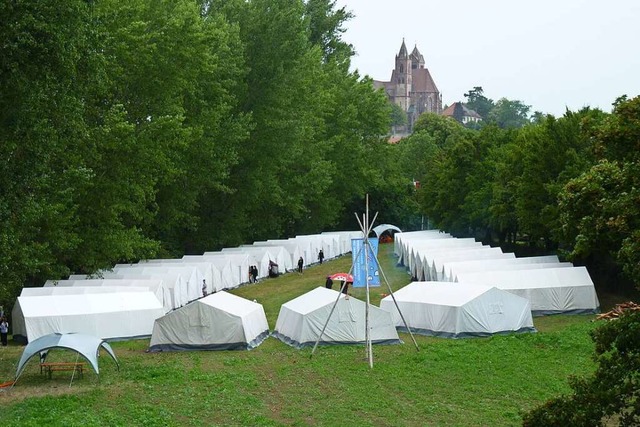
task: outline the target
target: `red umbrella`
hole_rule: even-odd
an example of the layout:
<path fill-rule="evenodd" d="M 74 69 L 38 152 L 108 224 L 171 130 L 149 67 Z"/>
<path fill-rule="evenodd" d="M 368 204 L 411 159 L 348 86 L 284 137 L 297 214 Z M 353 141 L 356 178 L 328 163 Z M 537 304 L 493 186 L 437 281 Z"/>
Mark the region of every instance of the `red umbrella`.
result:
<path fill-rule="evenodd" d="M 331 278 L 329 279 L 336 281 L 340 281 L 353 282 L 354 280 L 352 275 L 347 273 L 336 273 L 328 277 Z"/>

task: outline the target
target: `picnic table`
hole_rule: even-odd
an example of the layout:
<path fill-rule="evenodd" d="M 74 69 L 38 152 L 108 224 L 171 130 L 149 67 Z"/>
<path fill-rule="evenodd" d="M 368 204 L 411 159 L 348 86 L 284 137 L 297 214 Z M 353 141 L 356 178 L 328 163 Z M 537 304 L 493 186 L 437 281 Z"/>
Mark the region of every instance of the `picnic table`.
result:
<path fill-rule="evenodd" d="M 54 371 L 71 371 L 78 372 L 81 378 L 83 376 L 83 372 L 85 367 L 85 364 L 81 362 L 47 362 L 43 363 L 40 363 L 40 369 L 41 373 L 48 374 L 48 377 L 51 378 Z"/>

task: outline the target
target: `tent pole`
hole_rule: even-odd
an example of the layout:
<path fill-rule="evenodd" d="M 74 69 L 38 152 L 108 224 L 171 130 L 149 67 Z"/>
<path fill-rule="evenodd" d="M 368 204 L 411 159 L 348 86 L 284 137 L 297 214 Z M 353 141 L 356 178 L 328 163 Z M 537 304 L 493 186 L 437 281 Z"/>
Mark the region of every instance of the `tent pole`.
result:
<path fill-rule="evenodd" d="M 417 351 L 419 351 L 419 347 L 411 330 L 408 325 L 396 300 L 392 289 L 377 258 L 377 254 L 373 254 L 378 264 L 379 269 L 382 276 L 387 286 L 391 296 L 394 302 L 395 306 L 399 313 L 404 325 L 412 339 Z"/>

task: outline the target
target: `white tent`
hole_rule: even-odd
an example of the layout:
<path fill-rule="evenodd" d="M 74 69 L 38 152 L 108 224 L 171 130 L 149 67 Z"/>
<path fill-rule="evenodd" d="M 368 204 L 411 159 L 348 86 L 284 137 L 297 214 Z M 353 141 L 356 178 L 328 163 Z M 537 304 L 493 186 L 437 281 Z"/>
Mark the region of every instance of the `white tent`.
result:
<path fill-rule="evenodd" d="M 16 371 L 16 380 L 20 375 L 29 359 L 38 354 L 41 360 L 45 358 L 50 350 L 55 348 L 68 349 L 72 350 L 83 356 L 91 365 L 96 373 L 99 374 L 99 369 L 98 360 L 100 347 L 104 349 L 116 363 L 119 370 L 119 365 L 115 354 L 110 346 L 102 339 L 84 334 L 63 334 L 55 333 L 43 336 L 29 343 L 24 349 Z"/>
<path fill-rule="evenodd" d="M 255 259 L 257 263 L 251 264 L 256 266 L 258 270 L 257 278 L 264 278 L 268 276 L 269 266 L 270 261 L 272 261 L 270 253 L 267 251 L 266 247 L 239 247 L 235 248 L 223 248 L 221 253 L 238 254 L 244 254 L 249 255 Z"/>
<path fill-rule="evenodd" d="M 252 255 L 247 253 L 221 252 L 205 252 L 202 256 L 203 260 L 214 262 L 219 262 L 216 258 L 227 258 L 220 262 L 229 265 L 223 269 L 228 276 L 223 278 L 223 282 L 231 284 L 224 289 L 229 289 L 237 287 L 242 284 L 249 282 L 249 267 L 252 265 L 258 265 L 259 261 Z M 196 256 L 184 256 L 183 259 L 192 261 Z"/>
<path fill-rule="evenodd" d="M 47 280 L 44 285 L 44 288 L 55 288 L 80 287 L 84 288 L 93 287 L 99 288 L 108 287 L 114 287 L 118 288 L 127 287 L 135 288 L 142 287 L 146 288 L 154 293 L 163 306 L 166 313 L 174 308 L 170 291 L 167 287 L 162 279 L 149 278 L 124 279 L 120 278 L 86 279 L 51 280 Z"/>
<path fill-rule="evenodd" d="M 490 247 L 484 246 L 479 242 L 477 242 L 473 239 L 444 239 L 435 244 L 436 241 L 425 242 L 411 248 L 410 251 L 408 269 L 412 276 L 422 280 L 426 277 L 430 276 L 434 258 L 448 253 L 452 253 L 464 251 L 476 251 L 479 249 L 486 249 Z"/>
<path fill-rule="evenodd" d="M 343 255 L 352 251 L 352 246 L 351 239 L 359 239 L 363 238 L 363 233 L 359 230 L 357 231 L 338 231 L 322 232 L 321 235 L 329 234 L 337 236 L 339 240 L 339 255 Z"/>
<path fill-rule="evenodd" d="M 351 297 L 346 299 L 344 295 L 334 290 L 319 287 L 282 305 L 279 314 L 273 336 L 290 345 L 299 348 L 314 345 L 328 318 L 329 321 L 319 343 L 324 345 L 333 344 L 365 344 L 365 315 L 366 303 Z M 370 304 L 369 309 L 369 323 L 371 330 L 371 342 L 375 344 L 392 344 L 400 342 L 390 314 Z M 329 319 L 330 312 L 339 296 L 340 298 L 333 313 Z"/>
<path fill-rule="evenodd" d="M 286 250 L 289 255 L 290 260 L 283 265 L 279 265 L 279 271 L 285 272 L 297 268 L 297 263 L 300 256 L 304 256 L 303 251 L 298 243 L 294 241 L 288 240 L 268 240 L 266 241 L 262 241 L 254 242 L 254 246 L 278 246 L 282 247 Z"/>
<path fill-rule="evenodd" d="M 457 275 L 459 282 L 494 286 L 530 300 L 533 315 L 595 313 L 599 311 L 599 304 L 594 285 L 585 267 L 571 267 L 564 268 L 531 269 L 492 271 L 469 273 L 461 273 Z"/>
<path fill-rule="evenodd" d="M 475 260 L 510 259 L 515 259 L 515 253 L 503 253 L 501 247 L 495 247 L 483 246 L 474 250 L 465 250 L 459 251 L 453 250 L 438 254 L 432 257 L 429 275 L 430 280 L 437 281 L 444 281 L 445 274 L 444 263 L 452 261 Z"/>
<path fill-rule="evenodd" d="M 142 274 L 161 279 L 168 278 L 169 283 L 179 283 L 182 287 L 180 294 L 183 298 L 178 306 L 174 304 L 175 308 L 202 297 L 202 283 L 204 279 L 203 275 L 197 267 L 184 264 L 158 264 L 143 263 L 141 264 L 117 264 L 113 269 L 113 273 L 120 274 L 127 278 L 129 274 Z M 177 281 L 175 276 L 179 276 L 181 280 Z"/>
<path fill-rule="evenodd" d="M 396 226 L 391 224 L 382 224 L 373 228 L 373 232 L 375 233 L 378 238 L 385 232 L 389 230 L 402 233 L 402 230 Z"/>
<path fill-rule="evenodd" d="M 425 230 L 419 231 L 397 233 L 394 237 L 394 252 L 398 257 L 398 265 L 406 265 L 408 261 L 409 251 L 412 246 L 417 242 L 429 240 L 452 239 L 452 236 L 447 233 L 443 233 L 436 230 Z"/>
<path fill-rule="evenodd" d="M 222 276 L 221 272 L 215 264 L 209 261 L 203 260 L 197 260 L 191 261 L 181 258 L 176 259 L 160 259 L 142 260 L 139 264 L 143 265 L 147 264 L 158 265 L 167 267 L 176 266 L 188 266 L 197 268 L 200 272 L 206 284 L 206 292 L 209 294 L 223 289 Z M 199 287 L 202 288 L 202 283 Z"/>
<path fill-rule="evenodd" d="M 554 255 L 550 256 L 540 256 L 517 258 L 504 258 L 483 260 L 453 261 L 448 261 L 443 264 L 445 275 L 443 280 L 448 281 L 456 281 L 457 273 L 486 271 L 499 270 L 530 269 L 543 268 L 556 268 L 573 267 L 573 264 L 569 262 L 559 262 L 558 257 Z"/>
<path fill-rule="evenodd" d="M 249 254 L 255 251 L 259 252 L 262 251 L 267 251 L 269 258 L 269 260 L 275 262 L 278 266 L 280 271 L 286 271 L 294 268 L 293 260 L 288 250 L 283 246 L 270 245 L 262 244 L 266 242 L 259 242 L 252 245 L 241 246 L 241 249 L 248 249 Z M 265 272 L 268 276 L 268 266 Z"/>
<path fill-rule="evenodd" d="M 393 293 L 407 324 L 412 332 L 425 335 L 455 338 L 492 335 L 502 333 L 535 331 L 528 300 L 498 289 L 494 287 L 443 282 L 414 282 Z M 393 314 L 395 324 L 402 332 L 407 330 L 390 295 L 382 299 L 380 307 Z"/>
<path fill-rule="evenodd" d="M 57 295 L 18 297 L 17 301 L 24 323 L 13 321 L 14 339 L 32 341 L 42 336 L 54 333 L 83 333 L 107 340 L 140 338 L 150 336 L 155 319 L 164 315 L 164 310 L 157 298 L 151 291 L 138 292 L 65 295 Z"/>
<path fill-rule="evenodd" d="M 223 350 L 252 349 L 259 345 L 270 334 L 265 313 L 261 304 L 221 291 L 191 303 L 156 320 L 154 326 L 149 348 L 150 352 L 163 351 L 200 350 Z"/>

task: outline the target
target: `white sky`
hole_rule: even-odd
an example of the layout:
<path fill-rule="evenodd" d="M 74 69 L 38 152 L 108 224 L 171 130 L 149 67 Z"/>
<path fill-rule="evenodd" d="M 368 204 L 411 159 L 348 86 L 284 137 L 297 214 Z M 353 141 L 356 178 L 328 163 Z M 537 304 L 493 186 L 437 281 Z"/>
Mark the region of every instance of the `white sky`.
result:
<path fill-rule="evenodd" d="M 343 39 L 354 46 L 357 55 L 352 59 L 352 68 L 377 80 L 389 81 L 395 59 L 404 37 L 409 52 L 417 45 L 446 104 L 465 100 L 464 93 L 476 86 L 482 86 L 485 96 L 496 101 L 502 97 L 521 101 L 535 111 L 562 116 L 567 108 L 575 112 L 586 105 L 610 112 L 612 103 L 623 94 L 633 97 L 640 95 L 640 0 L 542 0 L 532 1 L 510 0 L 336 0 L 336 8 L 345 7 L 355 15 L 347 24 Z"/>

